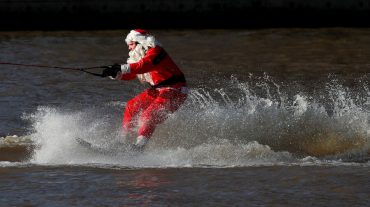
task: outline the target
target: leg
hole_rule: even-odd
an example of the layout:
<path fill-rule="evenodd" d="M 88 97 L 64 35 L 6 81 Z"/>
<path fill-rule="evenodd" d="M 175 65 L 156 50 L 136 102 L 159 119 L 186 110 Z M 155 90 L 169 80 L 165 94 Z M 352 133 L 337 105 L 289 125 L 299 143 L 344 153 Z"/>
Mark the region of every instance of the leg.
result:
<path fill-rule="evenodd" d="M 140 117 L 139 122 L 139 128 L 138 135 L 146 137 L 148 139 L 150 138 L 155 130 L 156 126 L 166 120 L 169 114 L 174 112 L 183 104 L 186 99 L 187 95 L 180 92 L 176 90 L 168 89 L 160 89 L 158 97 L 145 109 Z"/>
<path fill-rule="evenodd" d="M 134 125 L 134 120 L 137 115 L 148 107 L 152 103 L 155 98 L 156 97 L 154 93 L 148 89 L 138 95 L 129 101 L 127 103 L 123 117 L 122 126 L 123 132 L 124 134 L 128 134 L 132 129 Z"/>

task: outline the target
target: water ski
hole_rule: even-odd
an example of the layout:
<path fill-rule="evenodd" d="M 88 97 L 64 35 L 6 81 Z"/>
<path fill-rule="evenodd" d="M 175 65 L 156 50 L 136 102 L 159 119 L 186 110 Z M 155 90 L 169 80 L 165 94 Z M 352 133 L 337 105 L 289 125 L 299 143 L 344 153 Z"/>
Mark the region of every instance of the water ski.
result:
<path fill-rule="evenodd" d="M 77 137 L 76 139 L 75 137 L 76 142 L 81 146 L 89 150 L 90 150 L 101 153 L 111 153 L 111 151 L 110 150 L 94 144 L 85 140 L 81 138 Z"/>
<path fill-rule="evenodd" d="M 124 151 L 139 152 L 141 152 L 145 149 L 142 147 L 137 147 L 134 145 L 132 145 L 128 148 L 124 146 L 121 146 L 123 147 L 118 149 L 110 148 L 105 148 L 87 141 L 81 138 L 77 137 L 75 139 L 78 144 L 84 148 L 92 151 L 107 154 L 117 153 L 121 153 Z"/>

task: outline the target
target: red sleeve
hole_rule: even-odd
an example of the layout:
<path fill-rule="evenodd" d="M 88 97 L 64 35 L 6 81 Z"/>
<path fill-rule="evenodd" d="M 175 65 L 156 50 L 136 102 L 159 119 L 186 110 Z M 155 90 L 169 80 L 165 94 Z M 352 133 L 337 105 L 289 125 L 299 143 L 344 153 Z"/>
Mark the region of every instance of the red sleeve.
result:
<path fill-rule="evenodd" d="M 135 78 L 136 78 L 136 74 L 130 73 L 126 74 L 122 74 L 119 79 L 122 80 L 131 80 Z"/>
<path fill-rule="evenodd" d="M 157 46 L 158 47 L 152 48 L 150 48 L 146 54 L 139 62 L 130 64 L 130 74 L 141 74 L 149 72 L 153 70 L 154 69 L 153 64 L 153 60 L 160 54 L 163 49 Z"/>

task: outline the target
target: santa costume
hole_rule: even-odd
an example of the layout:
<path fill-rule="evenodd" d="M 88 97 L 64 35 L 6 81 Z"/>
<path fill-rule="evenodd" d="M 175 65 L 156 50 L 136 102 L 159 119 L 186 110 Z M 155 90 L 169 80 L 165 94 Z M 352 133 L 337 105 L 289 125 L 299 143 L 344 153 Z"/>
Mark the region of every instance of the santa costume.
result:
<path fill-rule="evenodd" d="M 130 31 L 125 40 L 127 44 L 134 42 L 136 43 L 136 48 L 129 52 L 129 57 L 126 64 L 121 65 L 122 72 L 118 74 L 117 79 L 124 80 L 130 80 L 136 77 L 141 81 L 148 84 L 149 88 L 127 102 L 126 108 L 123 117 L 123 130 L 125 134 L 130 133 L 137 124 L 138 126 L 136 145 L 140 146 L 144 146 L 151 137 L 157 125 L 165 121 L 168 115 L 176 111 L 183 104 L 187 97 L 187 92 L 186 81 L 184 75 L 179 68 L 155 38 L 144 30 L 138 29 Z"/>

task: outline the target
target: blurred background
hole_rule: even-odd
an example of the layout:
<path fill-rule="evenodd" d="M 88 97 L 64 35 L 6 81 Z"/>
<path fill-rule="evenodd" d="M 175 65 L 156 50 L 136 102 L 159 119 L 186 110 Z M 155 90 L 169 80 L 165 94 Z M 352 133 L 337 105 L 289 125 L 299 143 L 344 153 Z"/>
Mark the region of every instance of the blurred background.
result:
<path fill-rule="evenodd" d="M 0 30 L 52 30 L 71 29 L 75 30 L 98 29 L 123 29 L 135 27 L 144 27 L 148 29 L 171 28 L 241 28 L 280 27 L 339 27 L 346 26 L 365 27 L 370 26 L 370 4 L 368 0 L 248 0 L 205 0 L 201 1 L 191 0 L 154 0 L 150 1 L 144 0 L 108 0 L 102 1 L 94 0 L 0 0 Z"/>

